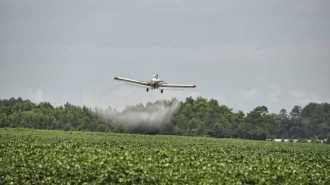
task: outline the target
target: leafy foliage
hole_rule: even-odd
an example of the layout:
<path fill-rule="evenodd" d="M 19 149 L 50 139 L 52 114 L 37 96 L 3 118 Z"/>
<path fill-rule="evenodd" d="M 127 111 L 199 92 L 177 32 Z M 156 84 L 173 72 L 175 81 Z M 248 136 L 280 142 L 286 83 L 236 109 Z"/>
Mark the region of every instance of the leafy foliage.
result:
<path fill-rule="evenodd" d="M 283 143 L 259 141 L 253 141 L 234 139 L 220 139 L 201 137 L 133 135 L 108 133 L 35 130 L 21 129 L 0 129 L 0 184 L 81 184 L 85 183 L 106 184 L 198 184 L 326 184 L 330 184 L 330 162 L 329 157 L 330 145 L 318 145 L 295 143 Z"/>
<path fill-rule="evenodd" d="M 326 103 L 319 104 L 315 103 L 311 103 L 303 108 L 295 105 L 289 114 L 284 108 L 277 114 L 269 113 L 267 106 L 258 106 L 250 112 L 245 114 L 241 111 L 235 112 L 230 108 L 224 105 L 220 105 L 217 100 L 213 99 L 208 100 L 199 96 L 195 99 L 188 96 L 184 102 L 179 102 L 177 99 L 157 101 L 153 103 L 150 102 L 145 105 L 141 104 L 133 106 L 127 106 L 123 111 L 119 112 L 111 107 L 105 108 L 96 107 L 92 109 L 85 106 L 83 107 L 75 106 L 67 103 L 63 106 L 55 107 L 48 102 L 42 102 L 38 104 L 33 103 L 28 100 L 18 99 L 13 98 L 0 100 L 0 128 L 7 127 L 14 127 L 44 129 L 51 129 L 71 131 L 92 131 L 126 133 L 175 135 L 198 136 L 209 136 L 219 138 L 239 138 L 257 140 L 264 140 L 267 138 L 292 138 L 296 139 L 300 138 L 309 139 L 316 137 L 321 140 L 326 139 L 330 132 L 330 104 Z"/>

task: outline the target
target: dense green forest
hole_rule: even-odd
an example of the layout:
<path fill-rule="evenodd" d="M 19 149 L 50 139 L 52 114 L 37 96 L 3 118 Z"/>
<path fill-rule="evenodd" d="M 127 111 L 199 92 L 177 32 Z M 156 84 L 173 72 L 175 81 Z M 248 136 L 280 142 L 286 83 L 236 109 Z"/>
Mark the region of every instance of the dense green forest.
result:
<path fill-rule="evenodd" d="M 259 106 L 254 109 L 245 115 L 242 111 L 235 112 L 230 108 L 224 105 L 219 105 L 218 101 L 214 99 L 207 100 L 207 99 L 200 97 L 195 98 L 189 97 L 184 102 L 174 99 L 157 101 L 153 103 L 150 102 L 145 105 L 141 104 L 133 106 L 127 106 L 123 111 L 119 112 L 110 107 L 106 108 L 97 107 L 93 109 L 85 106 L 81 107 L 67 103 L 63 106 L 55 107 L 48 102 L 43 102 L 36 104 L 28 100 L 24 100 L 21 98 L 13 98 L 0 100 L 0 127 L 19 127 L 41 129 L 73 130 L 127 133 L 156 134 L 206 136 L 222 138 L 238 138 L 258 140 L 263 140 L 267 138 L 305 138 L 310 139 L 316 137 L 319 139 L 326 139 L 330 132 L 330 103 L 310 103 L 304 107 L 296 106 L 289 112 L 283 109 L 277 114 L 268 112 L 267 106 Z"/>

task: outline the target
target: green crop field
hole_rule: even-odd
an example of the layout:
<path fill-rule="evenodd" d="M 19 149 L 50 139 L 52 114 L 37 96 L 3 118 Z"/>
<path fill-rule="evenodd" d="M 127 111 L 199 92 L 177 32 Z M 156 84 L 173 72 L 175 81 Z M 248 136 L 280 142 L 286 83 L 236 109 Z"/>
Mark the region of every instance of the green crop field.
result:
<path fill-rule="evenodd" d="M 251 141 L 235 139 L 222 139 L 199 137 L 134 135 L 90 132 L 73 132 L 23 129 L 0 129 L 0 184 L 77 184 L 90 183 L 101 184 L 330 184 L 330 145 L 324 144 L 300 143 L 279 143 L 263 141 Z"/>

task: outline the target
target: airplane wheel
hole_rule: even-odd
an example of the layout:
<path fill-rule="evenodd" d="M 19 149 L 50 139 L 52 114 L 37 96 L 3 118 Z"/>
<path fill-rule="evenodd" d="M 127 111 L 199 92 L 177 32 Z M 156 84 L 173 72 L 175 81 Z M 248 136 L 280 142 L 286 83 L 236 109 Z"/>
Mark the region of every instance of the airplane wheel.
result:
<path fill-rule="evenodd" d="M 146 91 L 148 92 L 149 90 L 147 87 Z"/>

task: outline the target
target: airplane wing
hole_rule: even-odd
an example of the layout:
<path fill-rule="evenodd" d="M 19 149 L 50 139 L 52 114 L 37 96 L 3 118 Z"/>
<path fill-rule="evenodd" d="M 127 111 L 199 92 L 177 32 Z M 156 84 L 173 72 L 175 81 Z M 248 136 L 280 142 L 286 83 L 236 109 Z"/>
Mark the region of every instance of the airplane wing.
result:
<path fill-rule="evenodd" d="M 119 77 L 114 77 L 114 80 L 127 81 L 125 82 L 136 83 L 137 84 L 149 86 L 151 84 L 149 82 L 137 80 L 135 80 Z"/>
<path fill-rule="evenodd" d="M 195 85 L 191 85 L 177 84 L 172 84 L 162 83 L 164 84 L 160 84 L 159 87 L 164 87 L 179 88 L 194 88 L 197 86 Z"/>

